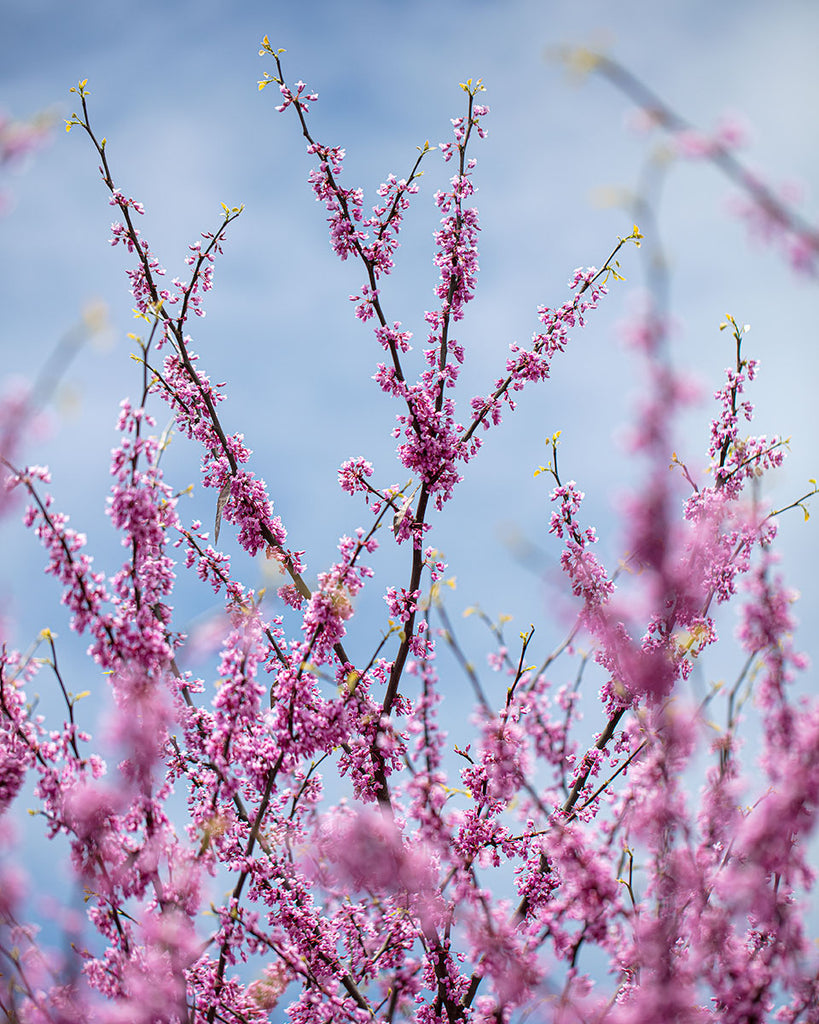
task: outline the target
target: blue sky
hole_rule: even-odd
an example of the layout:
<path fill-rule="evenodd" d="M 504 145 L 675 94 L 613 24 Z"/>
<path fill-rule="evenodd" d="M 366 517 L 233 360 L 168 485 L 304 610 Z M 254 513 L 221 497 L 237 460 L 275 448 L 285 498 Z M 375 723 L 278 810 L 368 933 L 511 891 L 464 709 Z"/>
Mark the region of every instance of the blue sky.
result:
<path fill-rule="evenodd" d="M 355 321 L 347 296 L 362 284 L 358 268 L 337 262 L 327 243 L 324 214 L 305 184 L 310 165 L 294 119 L 275 114 L 275 96 L 256 91 L 265 63 L 256 55 L 262 35 L 286 49 L 286 72 L 321 94 L 311 116 L 317 137 L 347 149 L 345 181 L 372 191 L 391 172 L 405 176 L 423 140 L 443 141 L 462 106 L 461 80 L 484 78 L 489 137 L 474 148 L 482 227 L 479 293 L 457 335 L 468 350 L 461 401 L 489 389 L 501 373 L 509 342 L 527 340 L 536 328 L 536 306 L 561 304 L 574 267 L 601 263 L 618 237 L 631 229 L 631 214 L 594 199 L 605 187 L 634 187 L 649 143 L 628 127 L 631 106 L 601 80 L 575 85 L 543 53 L 560 44 L 602 45 L 694 122 L 708 128 L 726 111 L 743 111 L 754 128 L 746 160 L 775 179 L 819 180 L 819 143 L 815 129 L 819 8 L 812 2 L 603 3 L 444 0 L 289 3 L 156 2 L 0 0 L 0 106 L 18 118 L 49 108 L 66 118 L 73 110 L 69 87 L 88 78 L 94 127 L 108 139 L 108 156 L 122 189 L 146 205 L 142 231 L 172 276 L 181 271 L 187 245 L 218 222 L 221 202 L 246 205 L 231 233 L 193 343 L 212 379 L 229 381 L 225 426 L 244 432 L 296 548 L 307 550 L 308 581 L 334 560 L 337 537 L 369 522 L 367 512 L 337 489 L 336 469 L 349 456 L 363 454 L 375 463 L 377 483 L 404 482 L 390 434 L 395 412 L 370 379 L 381 356 L 367 327 Z M 25 459 L 52 465 L 56 501 L 88 535 L 106 571 L 114 572 L 122 555 L 104 516 L 108 456 L 120 397 L 136 394 L 139 378 L 126 334 L 134 329 L 122 253 L 107 246 L 112 215 L 90 146 L 81 133 L 58 129 L 50 145 L 7 181 L 16 206 L 1 223 L 0 346 L 3 375 L 34 374 L 89 301 L 105 302 L 111 325 L 107 347 L 86 346 L 65 375 L 47 438 L 32 438 Z M 639 479 L 639 468 L 617 442 L 640 388 L 639 368 L 621 345 L 618 325 L 628 314 L 642 275 L 635 250 L 622 257 L 626 276 L 554 371 L 552 383 L 523 395 L 519 410 L 487 442 L 432 538 L 459 579 L 452 612 L 478 601 L 491 615 L 514 614 L 511 636 L 535 622 L 548 647 L 554 597 L 543 576 L 553 573 L 559 548 L 547 535 L 549 481 L 532 473 L 545 458 L 544 438 L 562 428 L 561 468 L 588 493 L 588 517 L 599 526 L 604 551 L 616 559 L 621 538 L 612 514 L 625 487 Z M 674 359 L 701 378 L 705 397 L 720 384 L 732 350 L 717 328 L 726 311 L 752 326 L 747 352 L 763 362 L 759 385 L 752 391 L 760 430 L 792 437 L 792 456 L 771 487 L 774 502 L 787 504 L 817 475 L 817 287 L 796 280 L 776 253 L 749 243 L 744 227 L 725 213 L 731 189 L 709 166 L 685 164 L 671 170 L 659 221 L 673 269 Z M 433 303 L 432 235 L 437 219 L 430 195 L 447 181 L 449 169 L 433 156 L 409 217 L 396 271 L 382 289 L 388 314 L 423 339 L 423 311 Z M 8 521 L 0 526 L 3 583 L 22 647 L 42 625 L 59 626 L 53 581 L 44 579 L 37 543 Z M 782 522 L 784 570 L 801 593 L 802 646 L 812 650 L 819 611 L 819 512 L 805 525 L 798 512 Z M 680 456 L 702 461 L 711 409 L 707 402 L 681 426 Z M 382 595 L 396 561 L 386 550 L 362 609 L 377 629 L 384 620 Z M 178 487 L 197 481 L 198 455 L 179 443 L 168 460 Z M 179 626 L 211 608 L 210 594 L 182 585 Z M 511 534 L 527 539 L 546 560 L 516 561 L 507 543 Z M 213 496 L 199 489 L 182 515 L 212 519 Z M 368 656 L 374 634 L 364 626 L 352 640 L 351 650 Z M 482 658 L 485 638 L 465 624 L 473 658 Z M 76 673 L 88 672 L 79 645 L 65 654 Z M 819 220 L 816 195 L 808 196 L 805 213 Z M 249 583 L 260 579 L 257 566 L 245 567 Z"/>

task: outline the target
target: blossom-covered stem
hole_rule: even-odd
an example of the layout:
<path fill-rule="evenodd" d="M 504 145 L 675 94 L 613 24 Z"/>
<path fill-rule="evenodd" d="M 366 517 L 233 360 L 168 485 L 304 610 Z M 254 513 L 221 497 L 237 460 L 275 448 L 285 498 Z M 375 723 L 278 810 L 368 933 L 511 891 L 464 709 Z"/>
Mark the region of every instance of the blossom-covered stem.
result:
<path fill-rule="evenodd" d="M 617 768 L 578 808 L 571 808 L 565 820 L 566 825 L 570 823 L 587 807 L 593 804 L 603 793 L 607 791 L 613 781 L 624 772 L 646 747 L 648 741 L 643 741 L 619 764 Z M 564 813 L 567 809 L 564 804 Z"/>
<path fill-rule="evenodd" d="M 416 610 L 412 609 L 405 624 L 404 635 L 393 663 L 387 688 L 382 703 L 382 714 L 389 715 L 396 697 L 413 636 L 416 614 Z M 419 590 L 425 562 L 420 545 L 413 544 L 412 563 L 409 583 L 407 589 L 410 594 Z M 429 497 L 429 489 L 423 484 L 414 516 L 416 522 L 423 523 L 425 519 Z"/>
<path fill-rule="evenodd" d="M 262 832 L 262 824 L 269 807 L 276 777 L 283 763 L 282 755 L 268 773 L 260 804 L 251 826 L 243 858 L 243 863 L 251 863 L 253 849 L 257 841 L 268 857 L 273 857 L 273 851 Z M 339 981 L 358 1006 L 373 1016 L 371 1008 L 347 970 L 340 963 L 328 961 L 321 947 L 317 942 L 317 956 L 327 961 L 325 965 L 336 971 Z M 226 936 L 220 946 L 214 986 L 217 996 L 221 990 L 230 948 L 230 938 Z M 243 869 L 234 887 L 230 903 L 238 911 L 242 891 L 251 873 L 251 869 Z M 308 911 L 300 895 L 290 884 L 285 876 L 277 882 L 304 911 Z M 206 1019 L 212 1024 L 218 1011 L 218 1005 L 213 1005 L 207 1012 Z M 314 984 L 321 984 L 310 969 L 306 974 Z M 270 884 L 266 879 L 262 881 L 263 888 L 270 888 Z M 315 924 L 317 936 L 319 930 Z"/>
<path fill-rule="evenodd" d="M 239 610 L 246 608 L 247 596 L 243 588 L 230 577 L 225 561 L 216 554 L 212 548 L 204 549 L 196 536 L 189 530 L 178 526 L 179 533 L 185 540 L 190 551 L 195 553 L 198 559 L 200 578 L 205 578 L 218 585 L 225 591 L 229 607 Z M 289 664 L 287 657 L 278 640 L 266 625 L 262 630 L 281 665 Z"/>
<path fill-rule="evenodd" d="M 79 95 L 83 113 L 82 119 L 75 114 L 66 123 L 67 130 L 76 125 L 80 126 L 87 134 L 96 150 L 101 162 L 99 170 L 104 183 L 112 195 L 112 199 L 118 207 L 125 221 L 128 236 L 141 264 L 143 278 L 152 305 L 161 316 L 162 301 L 159 291 L 154 282 L 152 265 L 148 248 L 139 241 L 139 232 L 134 225 L 131 212 L 132 207 L 141 212 L 141 208 L 123 198 L 115 186 L 105 151 L 107 139 L 98 140 L 91 127 L 87 103 L 88 92 L 85 82 L 81 82 L 78 87 L 69 90 Z M 166 311 L 163 319 L 170 319 Z"/>
<path fill-rule="evenodd" d="M 695 132 L 695 126 L 674 110 L 621 63 L 606 55 L 589 51 L 568 49 L 560 53 L 567 64 L 595 71 L 626 95 L 666 130 L 675 134 Z M 717 141 L 705 149 L 703 155 L 736 185 L 749 194 L 757 205 L 779 224 L 800 237 L 810 245 L 815 254 L 819 254 L 819 230 L 783 201 L 740 161 L 725 144 Z"/>
<path fill-rule="evenodd" d="M 40 726 L 31 722 L 19 704 L 19 692 L 15 690 L 14 678 L 8 679 L 6 673 L 7 650 L 4 644 L 0 653 L 0 708 L 4 722 L 11 723 L 14 737 L 19 746 L 16 752 L 18 764 L 24 766 L 27 758 L 37 765 L 43 785 L 42 795 L 51 806 L 41 812 L 55 832 L 63 830 L 82 844 L 83 839 L 72 822 L 68 821 L 60 806 L 62 788 L 70 785 L 69 778 L 73 774 L 75 783 L 84 778 L 89 769 L 96 771 L 99 764 L 99 758 L 83 758 L 77 745 L 78 733 L 74 720 L 73 709 L 74 702 L 65 691 L 62 680 L 56 669 L 56 653 L 50 631 L 49 638 L 53 657 L 52 666 L 64 692 L 70 720 L 64 728 L 62 751 L 66 763 L 60 768 L 56 763 L 54 743 L 44 743 Z M 108 911 L 122 946 L 127 952 L 130 942 L 129 936 L 123 924 L 123 908 L 113 899 L 108 900 Z M 114 885 L 109 873 L 109 867 L 100 851 L 96 850 L 92 853 L 93 863 L 109 893 L 114 893 Z M 5 728 L 1 731 L 4 747 L 8 750 L 8 732 Z M 4 778 L 3 790 L 7 790 L 7 782 Z M 73 772 L 67 771 L 70 760 Z M 90 738 L 85 734 L 81 734 L 84 739 Z M 52 733 L 52 742 L 57 734 Z M 27 751 L 25 758 L 21 751 Z M 6 919 L 0 923 L 9 924 Z"/>
<path fill-rule="evenodd" d="M 198 375 L 190 359 L 181 331 L 175 331 L 178 351 L 188 374 L 197 387 L 207 407 L 210 421 L 231 467 L 231 474 L 235 476 L 238 468 L 235 457 L 228 442 L 209 393 L 203 388 Z M 295 564 L 291 554 L 282 548 L 279 538 L 275 537 L 264 519 L 259 519 L 257 526 L 268 547 L 281 553 L 281 563 L 290 576 L 299 595 L 306 600 L 310 600 L 312 593 Z M 339 640 L 336 646 L 336 651 L 339 661 L 343 664 L 349 661 L 343 645 Z"/>
<path fill-rule="evenodd" d="M 381 712 L 381 722 L 389 716 L 398 695 L 398 690 L 413 640 L 415 628 L 416 610 L 414 604 L 404 625 L 402 639 L 391 667 L 387 687 L 383 698 Z M 387 778 L 383 758 L 379 750 L 382 727 L 380 721 L 370 748 L 375 766 L 374 778 L 377 801 L 385 808 L 391 808 L 391 803 Z M 412 565 L 408 593 L 415 593 L 419 591 L 424 562 L 420 545 L 412 544 Z M 415 517 L 415 522 L 424 522 L 429 494 L 426 486 L 422 485 Z"/>
<path fill-rule="evenodd" d="M 747 364 L 742 357 L 741 351 L 743 336 L 743 332 L 730 317 L 733 324 L 736 349 L 735 363 L 736 363 L 735 375 L 729 382 L 730 408 L 730 418 L 735 421 L 738 413 L 738 394 L 740 393 L 742 380 L 741 375 Z M 724 485 L 725 479 L 721 471 L 724 469 L 728 454 L 736 438 L 727 430 L 718 454 L 716 487 L 720 488 Z"/>
<path fill-rule="evenodd" d="M 441 309 L 442 316 L 439 328 L 439 345 L 438 368 L 440 379 L 435 405 L 436 412 L 441 413 L 447 380 L 445 373 L 448 355 L 448 339 L 453 310 L 460 316 L 460 303 L 455 308 L 453 304 L 456 293 L 464 288 L 463 275 L 470 272 L 468 266 L 462 269 L 458 267 L 459 256 L 462 244 L 461 237 L 464 232 L 464 218 L 461 193 L 455 188 L 454 242 L 451 246 L 451 264 L 449 270 L 449 281 L 445 297 Z M 481 86 L 480 81 L 474 89 L 470 82 L 465 90 L 468 97 L 468 105 L 465 130 L 462 137 L 458 141 L 458 181 L 465 181 L 467 172 L 467 151 L 470 138 L 475 123 L 474 110 L 476 93 Z"/>
<path fill-rule="evenodd" d="M 261 824 L 267 811 L 276 776 L 280 770 L 284 755 L 280 753 L 277 763 L 268 771 L 265 787 L 254 821 L 251 826 L 244 855 L 245 862 L 250 860 L 258 837 Z M 231 941 L 227 935 L 220 946 L 214 986 L 214 995 L 219 998 L 224 982 L 224 974 L 227 963 L 228 951 Z M 242 892 L 250 872 L 246 870 L 241 872 L 235 884 L 229 905 L 238 907 Z M 208 1009 L 207 1018 L 208 1024 L 213 1024 L 219 1005 L 215 1003 Z"/>
<path fill-rule="evenodd" d="M 522 353 L 521 359 L 509 359 L 506 367 L 511 370 L 506 377 L 499 379 L 489 398 L 474 398 L 472 404 L 475 411 L 469 426 L 464 429 L 459 438 L 459 445 L 466 447 L 480 425 L 488 429 L 488 418 L 497 423 L 500 404 L 509 391 L 519 389 L 524 381 L 532 376 L 532 362 L 539 368 L 534 379 L 540 379 L 548 373 L 548 362 L 554 352 L 563 349 L 567 326 L 573 326 L 578 315 L 581 325 L 584 308 L 582 297 L 589 287 L 605 291 L 605 283 L 611 275 L 617 276 L 616 256 L 626 242 L 633 241 L 639 246 L 641 237 L 636 225 L 632 234 L 619 240 L 601 269 L 592 273 L 576 275 L 576 282 L 579 286 L 571 302 L 554 313 L 545 309 L 541 310 L 542 315 L 552 313 L 547 320 L 543 319 L 548 329 L 535 337 L 531 350 Z M 588 306 L 592 307 L 597 303 L 594 298 Z"/>
<path fill-rule="evenodd" d="M 140 208 L 130 200 L 125 200 L 114 183 L 106 152 L 106 140 L 98 140 L 90 125 L 85 84 L 81 82 L 78 92 L 81 100 L 83 113 L 82 119 L 74 115 L 68 126 L 76 124 L 82 127 L 91 140 L 101 160 L 101 175 L 125 221 L 125 231 L 131 249 L 137 253 L 141 264 L 143 281 L 147 290 L 155 325 L 159 322 L 172 339 L 187 377 L 196 389 L 219 447 L 228 463 L 231 477 L 235 477 L 238 471 L 237 458 L 220 421 L 209 387 L 205 387 L 189 353 L 183 325 L 187 315 L 188 305 L 203 268 L 208 266 L 224 237 L 224 231 L 241 212 L 241 207 L 230 209 L 224 206 L 224 218 L 219 230 L 209 235 L 209 242 L 204 249 L 198 248 L 189 285 L 183 289 L 183 300 L 180 315 L 173 317 L 164 306 L 166 296 L 159 289 L 154 280 L 155 263 L 151 259 L 147 245 L 139 241 L 139 233 L 133 222 L 131 207 Z M 263 518 L 259 517 L 256 526 L 268 547 L 279 552 L 281 563 L 290 576 L 296 589 L 303 599 L 309 600 L 312 594 L 289 552 L 284 549 Z M 169 396 L 184 405 L 177 391 L 163 378 L 162 383 Z M 344 646 L 339 641 L 335 650 L 341 664 L 349 662 Z"/>
<path fill-rule="evenodd" d="M 603 750 L 611 740 L 621 719 L 628 709 L 622 708 L 611 715 L 603 731 L 594 745 L 585 756 L 583 762 L 585 766 L 581 769 L 575 782 L 566 800 L 561 808 L 561 816 L 567 816 L 571 814 L 596 762 L 592 752 Z M 528 896 L 524 896 L 515 911 L 514 917 L 515 921 L 520 923 L 524 921 L 529 913 L 530 903 Z M 540 871 L 546 875 L 550 871 L 549 860 L 545 853 L 540 855 Z"/>
<path fill-rule="evenodd" d="M 131 208 L 141 209 L 137 204 L 125 199 L 114 183 L 106 151 L 106 139 L 98 140 L 91 127 L 87 103 L 87 91 L 82 82 L 80 88 L 70 90 L 79 93 L 83 112 L 82 120 L 73 115 L 73 119 L 67 123 L 69 127 L 76 123 L 83 128 L 97 151 L 101 161 L 100 172 L 104 183 L 110 192 L 125 221 L 127 237 L 132 251 L 136 252 L 142 268 L 142 277 L 150 299 L 150 305 L 157 322 L 161 321 L 166 330 L 172 333 L 178 350 L 192 383 L 197 387 L 210 415 L 212 424 L 235 474 L 237 468 L 233 454 L 229 447 L 210 395 L 203 387 L 189 357 L 182 330 L 190 294 L 203 266 L 223 238 L 224 229 L 239 216 L 241 210 L 227 211 L 219 232 L 213 234 L 207 247 L 197 258 L 189 287 L 185 291 L 182 312 L 176 319 L 163 307 L 164 299 L 154 279 L 155 265 L 151 261 L 147 245 L 140 242 L 139 233 L 133 221 Z"/>
<path fill-rule="evenodd" d="M 260 54 L 272 56 L 276 64 L 276 74 L 272 76 L 265 72 L 265 77 L 259 84 L 260 89 L 272 82 L 277 83 L 286 101 L 278 110 L 292 105 L 298 118 L 303 136 L 308 143 L 309 151 L 322 157 L 321 173 L 340 211 L 340 219 L 344 222 L 345 248 L 342 253 L 343 259 L 350 250 L 362 261 L 368 277 L 369 303 L 382 328 L 388 329 L 388 322 L 382 307 L 378 287 L 378 279 L 381 274 L 389 272 L 390 266 L 382 264 L 378 258 L 379 245 L 397 217 L 401 202 L 401 195 L 413 191 L 412 183 L 420 174 L 420 163 L 430 150 L 428 143 L 422 147 L 408 177 L 402 184 L 402 192 L 396 194 L 385 216 L 381 218 L 376 231 L 376 245 L 369 247 L 371 251 L 365 251 L 356 223 L 360 218 L 360 211 L 357 205 L 354 213 L 350 205 L 350 193 L 339 185 L 333 172 L 333 167 L 328 157 L 330 151 L 317 142 L 310 131 L 305 116 L 308 110 L 306 100 L 316 100 L 316 94 L 303 94 L 303 83 L 298 83 L 299 88 L 296 94 L 286 85 L 281 59 L 282 49 L 274 50 L 265 36 Z M 398 346 L 391 332 L 387 330 L 388 348 L 397 380 L 402 383 L 406 380 L 401 364 Z"/>
<path fill-rule="evenodd" d="M 293 961 L 277 944 L 271 941 L 269 936 L 249 923 L 244 927 L 247 934 L 252 936 L 261 946 L 269 948 L 282 962 L 286 963 L 293 975 L 303 977 L 308 986 L 317 990 L 328 996 L 326 988 L 313 972 L 302 963 Z M 374 1017 L 376 1013 L 365 998 L 349 973 L 345 973 L 341 975 L 340 983 L 350 997 L 355 1001 L 356 1005 L 367 1013 L 370 1018 Z M 337 966 L 330 963 L 326 966 Z"/>
<path fill-rule="evenodd" d="M 196 256 L 189 286 L 184 291 L 182 312 L 174 318 L 164 307 L 166 296 L 161 293 L 154 279 L 155 263 L 151 262 L 148 246 L 140 241 L 140 234 L 133 221 L 131 208 L 141 211 L 141 207 L 132 201 L 125 199 L 115 184 L 106 154 L 106 139 L 98 140 L 90 125 L 85 84 L 81 83 L 78 89 L 70 90 L 79 94 L 83 112 L 83 120 L 73 115 L 68 127 L 77 124 L 83 128 L 97 151 L 101 161 L 100 172 L 104 183 L 112 195 L 112 201 L 119 209 L 125 221 L 127 238 L 130 250 L 136 252 L 142 268 L 142 278 L 150 300 L 149 307 L 154 317 L 154 326 L 161 322 L 165 330 L 171 334 L 188 376 L 206 407 L 210 421 L 233 474 L 237 471 L 236 459 L 220 422 L 209 390 L 204 387 L 190 357 L 182 330 L 191 294 L 203 268 L 208 262 L 224 237 L 224 230 L 241 214 L 241 208 L 227 209 L 219 230 L 211 235 L 207 247 Z"/>
<path fill-rule="evenodd" d="M 448 382 L 447 369 L 449 328 L 453 316 L 459 318 L 463 315 L 463 306 L 469 300 L 474 282 L 474 236 L 476 230 L 473 215 L 465 225 L 462 203 L 463 197 L 472 194 L 467 178 L 468 168 L 466 156 L 469 141 L 479 111 L 484 114 L 485 108 L 475 109 L 474 97 L 482 87 L 479 81 L 474 87 L 471 80 L 462 87 L 468 96 L 468 108 L 465 128 L 460 121 L 455 127 L 459 160 L 458 173 L 455 177 L 451 200 L 439 198 L 439 206 L 448 212 L 452 202 L 456 212 L 447 218 L 448 228 L 440 233 L 439 245 L 447 255 L 447 265 L 441 265 L 442 284 L 436 290 L 442 302 L 439 316 L 427 318 L 434 329 L 429 336 L 431 342 L 437 337 L 437 381 L 430 375 L 427 386 L 432 388 L 436 422 L 443 410 L 445 390 Z M 405 624 L 404 636 L 394 660 L 382 706 L 382 714 L 389 715 L 395 699 L 413 638 L 416 612 L 413 607 Z M 454 471 L 448 462 L 441 459 L 439 468 L 432 471 L 429 479 L 423 478 L 413 521 L 422 526 L 426 521 L 429 498 L 441 477 Z M 414 540 L 408 593 L 416 593 L 419 589 L 424 564 L 419 534 Z M 413 416 L 417 427 L 417 417 L 413 409 Z"/>
<path fill-rule="evenodd" d="M 15 484 L 24 486 L 42 519 L 53 547 L 55 560 L 64 560 L 66 569 L 65 583 L 70 577 L 72 587 L 76 589 L 76 597 L 70 607 L 83 623 L 82 629 L 89 619 L 97 622 L 99 630 L 105 635 L 112 648 L 116 646 L 116 639 L 108 617 L 100 614 L 100 605 L 105 596 L 98 579 L 89 580 L 89 563 L 85 561 L 78 563 L 75 557 L 75 546 L 73 533 L 69 537 L 52 516 L 47 502 L 41 498 L 33 482 L 34 469 L 19 470 L 4 458 L 0 457 L 0 461 L 9 471 Z M 43 476 L 38 474 L 38 478 L 42 480 Z"/>

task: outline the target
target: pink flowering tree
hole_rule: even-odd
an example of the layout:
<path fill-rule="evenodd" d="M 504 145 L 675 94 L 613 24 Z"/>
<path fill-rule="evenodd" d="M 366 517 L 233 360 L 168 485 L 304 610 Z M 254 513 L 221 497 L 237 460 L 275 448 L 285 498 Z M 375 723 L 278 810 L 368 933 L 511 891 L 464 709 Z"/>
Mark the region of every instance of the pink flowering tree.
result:
<path fill-rule="evenodd" d="M 294 549 L 221 385 L 211 381 L 193 335 L 238 206 L 188 248 L 186 277 L 170 280 L 139 226 L 144 208 L 119 188 L 106 143 L 91 126 L 86 81 L 75 89 L 81 107 L 67 123 L 91 141 L 115 217 L 110 244 L 127 249 L 131 295 L 139 318 L 137 398 L 121 402 L 107 511 L 124 547 L 124 562 L 112 573 L 98 568 L 52 494 L 49 470 L 20 463 L 19 409 L 6 408 L 1 426 L 5 513 L 20 493 L 50 574 L 112 702 L 106 718 L 96 721 L 59 667 L 56 639 L 44 628 L 37 653 L 0 649 L 0 1003 L 8 1021 L 203 1024 L 290 1019 L 298 1024 L 381 1021 L 742 1022 L 819 1022 L 819 965 L 803 903 L 813 881 L 808 844 L 819 810 L 819 702 L 795 696 L 795 680 L 806 663 L 793 638 L 792 596 L 776 570 L 777 509 L 766 503 L 758 483 L 786 454 L 784 439 L 753 434 L 749 391 L 757 372 L 740 322 L 726 318 L 732 362 L 716 389 L 707 452 L 681 453 L 674 426 L 691 393 L 666 354 L 667 310 L 656 300 L 631 327 L 647 380 L 632 439 L 645 476 L 624 512 L 625 556 L 614 570 L 598 556 L 581 489 L 559 465 L 559 432 L 550 439 L 551 514 L 548 522 L 573 614 L 562 644 L 539 651 L 532 628 L 511 644 L 493 623 L 490 666 L 501 683 L 488 690 L 461 648 L 440 595 L 447 569 L 434 547 L 435 527 L 489 430 L 499 429 L 523 388 L 547 387 L 552 364 L 604 299 L 641 231 L 614 240 L 603 264 L 573 271 L 564 303 L 537 309 L 538 328 L 527 345 L 515 345 L 482 394 L 455 402 L 467 348 L 458 335 L 477 282 L 479 229 L 473 181 L 486 115 L 481 80 L 467 80 L 451 139 L 437 147 L 452 177 L 433 199 L 441 215 L 432 257 L 439 276 L 418 358 L 410 334 L 391 314 L 389 289 L 402 223 L 435 147 L 423 146 L 405 178 L 388 177 L 367 209 L 362 189 L 343 184 L 344 149 L 320 142 L 310 115 L 318 96 L 286 76 L 282 53 L 264 39 L 262 89 L 272 86 L 314 161 L 309 184 L 325 209 L 332 249 L 361 272 L 353 313 L 376 344 L 375 382 L 395 402 L 398 479 L 379 480 L 365 456 L 350 457 L 338 470 L 338 486 L 360 501 L 361 526 L 338 540 L 338 560 L 306 581 L 307 553 Z M 615 63 L 583 54 L 580 59 L 628 88 L 683 151 L 710 161 L 741 183 L 753 221 L 778 229 L 796 266 L 815 270 L 818 234 L 737 162 L 731 136 L 699 137 Z M 33 798 L 47 838 L 69 851 L 83 914 L 65 906 L 56 923 L 66 941 L 37 937 L 12 817 Z M 188 572 L 222 604 L 213 677 L 180 668 L 178 655 L 191 645 L 173 606 L 177 575 Z M 201 454 L 201 485 L 212 493 L 213 522 L 186 521 L 161 463 L 166 439 L 155 428 L 162 407 Z M 730 602 L 741 609 L 736 680 L 696 700 L 688 680 L 701 653 L 718 642 L 717 613 Z M 447 738 L 443 649 L 454 655 L 474 693 L 471 742 L 462 749 Z M 282 576 L 277 606 L 238 577 L 218 540 L 229 531 L 247 554 L 267 558 Z M 582 675 L 594 663 L 601 680 L 590 742 L 580 726 Z M 62 695 L 64 714 L 50 721 L 31 704 L 37 674 Z M 387 605 L 386 628 L 354 614 L 364 587 L 378 587 Z M 370 562 L 383 545 L 396 545 L 402 570 L 378 583 Z M 759 728 L 757 749 L 743 749 L 744 730 Z M 804 509 L 814 483 L 788 505 Z"/>

